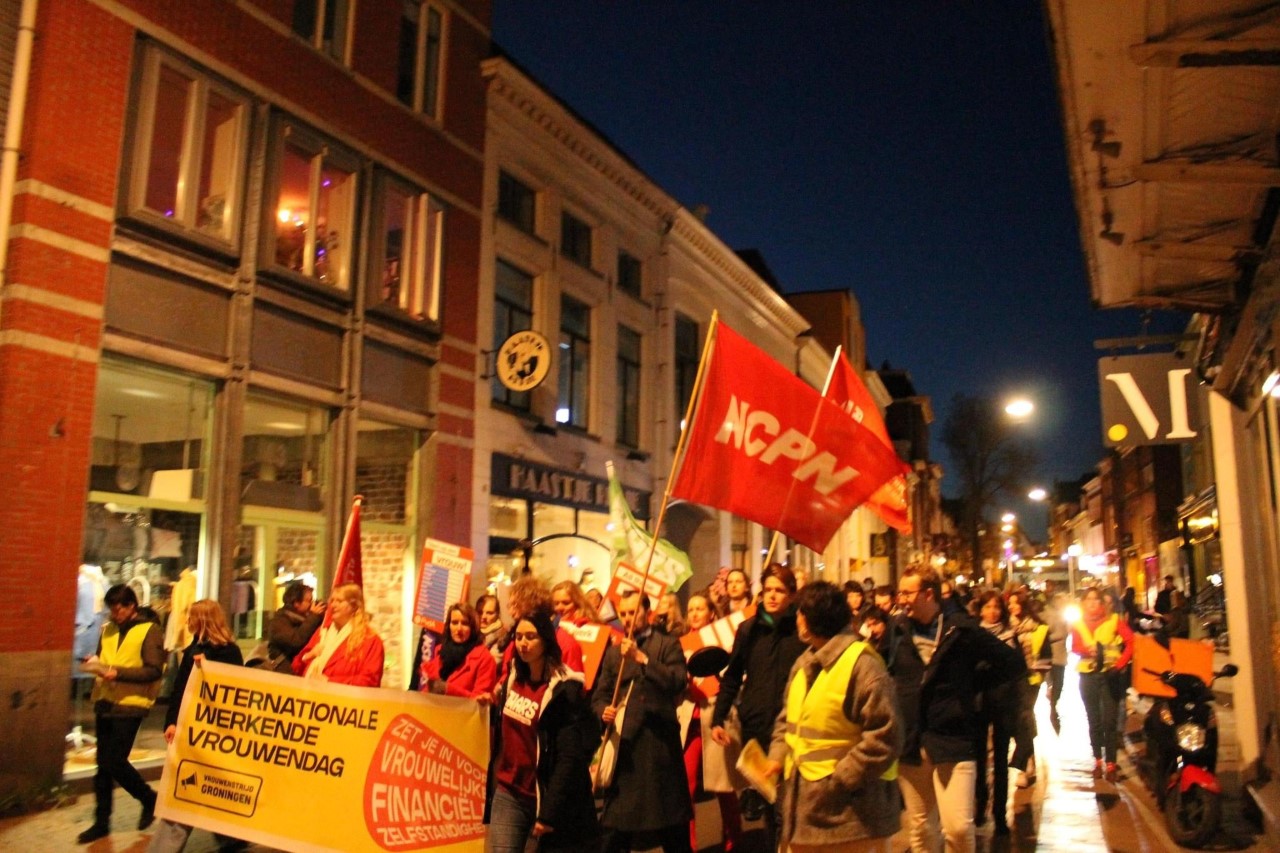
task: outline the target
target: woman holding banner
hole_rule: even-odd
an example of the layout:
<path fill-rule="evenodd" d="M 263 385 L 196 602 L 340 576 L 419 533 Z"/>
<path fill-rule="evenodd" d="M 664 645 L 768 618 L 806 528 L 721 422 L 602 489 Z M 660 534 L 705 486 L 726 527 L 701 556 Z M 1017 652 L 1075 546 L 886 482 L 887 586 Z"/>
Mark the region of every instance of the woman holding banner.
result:
<path fill-rule="evenodd" d="M 497 666 L 492 655 L 482 642 L 476 613 L 467 603 L 459 602 L 450 606 L 446 613 L 447 634 L 426 666 L 425 691 L 472 699 L 491 694 L 497 681 Z"/>
<path fill-rule="evenodd" d="M 600 832 L 591 785 L 590 764 L 599 733 L 584 691 L 582 674 L 564 666 L 550 607 L 540 607 L 522 614 L 513 627 L 515 656 L 494 708 L 500 709 L 500 720 L 495 728 L 490 779 L 491 791 L 486 819 L 489 826 L 488 850 L 492 853 L 522 853 L 530 836 L 536 837 L 539 851 L 592 851 L 598 849 Z"/>
<path fill-rule="evenodd" d="M 293 670 L 296 674 L 329 682 L 374 687 L 380 686 L 383 674 L 384 656 L 383 644 L 370 625 L 361 587 L 356 584 L 345 584 L 335 588 L 330 595 L 328 610 L 332 618 L 331 623 L 315 633 L 301 653 L 294 659 Z"/>
<path fill-rule="evenodd" d="M 193 667 L 207 660 L 239 666 L 243 664 L 242 653 L 233 638 L 224 613 L 217 600 L 205 599 L 193 603 L 187 612 L 187 629 L 193 638 L 188 647 L 184 650 L 165 718 L 164 739 L 172 745 L 176 734 L 176 724 Z M 148 853 L 179 853 L 185 846 L 193 828 L 162 818 L 148 848 Z M 219 851 L 240 850 L 247 846 L 247 842 L 216 835 L 220 844 Z"/>

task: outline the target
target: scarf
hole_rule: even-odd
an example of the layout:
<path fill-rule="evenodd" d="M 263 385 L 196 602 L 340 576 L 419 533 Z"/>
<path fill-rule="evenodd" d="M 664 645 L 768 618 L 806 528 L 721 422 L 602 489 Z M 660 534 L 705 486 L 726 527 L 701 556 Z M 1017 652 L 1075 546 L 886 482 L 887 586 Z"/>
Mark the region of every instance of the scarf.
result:
<path fill-rule="evenodd" d="M 306 672 L 305 677 L 312 678 L 322 675 L 332 655 L 345 643 L 351 632 L 351 622 L 349 621 L 340 629 L 332 623 L 326 628 L 322 629 L 322 634 L 318 643 L 319 653 L 309 666 Z"/>
<path fill-rule="evenodd" d="M 440 655 L 440 679 L 447 680 L 451 674 L 459 668 L 472 649 L 477 645 L 479 638 L 473 634 L 466 642 L 460 644 L 455 642 L 450 638 L 446 639 L 441 648 Z"/>

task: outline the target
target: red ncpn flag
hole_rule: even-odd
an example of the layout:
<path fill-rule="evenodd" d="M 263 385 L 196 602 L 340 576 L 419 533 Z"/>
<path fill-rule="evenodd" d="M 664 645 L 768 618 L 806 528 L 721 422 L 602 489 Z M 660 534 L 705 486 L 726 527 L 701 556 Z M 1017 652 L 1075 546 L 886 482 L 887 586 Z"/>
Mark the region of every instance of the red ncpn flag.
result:
<path fill-rule="evenodd" d="M 906 472 L 910 470 L 897 456 L 877 406 L 861 377 L 843 354 L 838 352 L 825 396 L 841 407 L 864 429 L 874 434 L 899 465 L 903 473 L 889 480 L 867 500 L 867 506 L 887 524 L 905 533 L 910 533 L 912 528 L 908 510 Z"/>
<path fill-rule="evenodd" d="M 363 587 L 360 514 L 363 496 L 355 496 L 342 542 L 331 589 L 346 584 L 355 584 Z M 331 613 L 326 608 L 323 625 L 328 626 L 331 620 Z"/>
<path fill-rule="evenodd" d="M 682 465 L 671 491 L 672 496 L 724 509 L 783 533 L 820 553 L 850 513 L 886 482 L 902 473 L 902 463 L 876 437 L 836 405 L 722 323 L 714 325 L 714 338 Z"/>

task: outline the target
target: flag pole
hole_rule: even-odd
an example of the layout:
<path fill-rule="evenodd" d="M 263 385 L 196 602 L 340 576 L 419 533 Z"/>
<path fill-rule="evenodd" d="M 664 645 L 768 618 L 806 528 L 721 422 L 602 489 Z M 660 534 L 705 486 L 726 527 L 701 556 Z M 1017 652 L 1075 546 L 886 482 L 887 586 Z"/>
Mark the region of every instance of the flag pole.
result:
<path fill-rule="evenodd" d="M 644 595 L 658 541 L 676 474 L 682 462 L 682 457 L 687 447 L 687 435 L 699 402 L 708 362 L 714 343 L 719 323 L 718 311 L 714 309 L 695 377 L 695 382 L 686 409 L 677 444 L 647 552 L 639 593 Z M 620 666 L 610 705 L 616 706 L 621 689 L 624 666 Z M 631 639 L 634 635 L 635 621 L 633 617 L 624 639 Z"/>
<path fill-rule="evenodd" d="M 826 376 L 821 394 L 822 398 L 825 399 L 829 390 L 843 347 L 839 344 L 836 349 Z M 775 529 L 772 534 L 769 546 L 764 561 L 764 568 L 768 567 L 775 552 L 780 536 L 779 530 Z M 806 437 L 806 441 L 811 441 L 814 433 L 821 410 L 820 404 L 812 418 Z M 789 504 L 794 490 L 794 481 L 788 486 L 788 492 L 783 504 L 783 514 Z"/>

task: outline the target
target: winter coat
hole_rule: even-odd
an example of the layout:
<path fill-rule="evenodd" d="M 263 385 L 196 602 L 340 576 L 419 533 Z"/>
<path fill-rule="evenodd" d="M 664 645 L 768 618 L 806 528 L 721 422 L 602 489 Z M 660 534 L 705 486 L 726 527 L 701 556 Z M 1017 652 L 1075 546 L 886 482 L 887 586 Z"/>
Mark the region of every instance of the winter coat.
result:
<path fill-rule="evenodd" d="M 361 644 L 353 650 L 349 638 L 333 653 L 322 672 L 329 682 L 362 686 L 377 687 L 381 685 L 384 666 L 384 649 L 380 638 L 370 629 Z M 323 631 L 316 631 L 301 652 L 293 660 L 292 667 L 294 674 L 305 675 L 310 662 L 304 660 L 305 655 L 320 641 Z"/>
<path fill-rule="evenodd" d="M 743 743 L 754 738 L 763 748 L 768 749 L 774 723 L 781 707 L 788 674 L 792 665 L 806 648 L 797 636 L 794 610 L 789 608 L 775 619 L 772 625 L 764 620 L 761 612 L 743 622 L 737 629 L 729 662 L 721 676 L 721 684 L 713 717 L 713 726 L 723 726 L 737 699 Z"/>
<path fill-rule="evenodd" d="M 912 639 L 913 626 L 906 616 L 894 618 L 888 628 L 889 633 L 887 666 L 895 681 L 905 738 L 902 761 L 908 764 L 920 764 L 922 748 L 927 751 L 930 761 L 935 764 L 974 760 L 979 728 L 977 695 L 995 685 L 1025 676 L 1025 663 L 1020 653 L 980 627 L 972 618 L 964 614 L 942 614 L 941 637 L 928 665 L 924 663 Z"/>
<path fill-rule="evenodd" d="M 621 697 L 627 697 L 614 783 L 606 793 L 602 821 L 605 827 L 622 831 L 654 831 L 690 821 L 693 809 L 687 789 L 677 709 L 687 684 L 687 671 L 680 641 L 655 628 L 638 644 L 649 660 L 645 666 L 622 660 L 618 644 L 609 646 L 604 656 L 598 682 L 592 696 L 592 710 L 598 719 L 611 702 L 620 667 L 622 671 Z"/>
<path fill-rule="evenodd" d="M 600 831 L 591 784 L 590 765 L 599 740 L 599 723 L 593 718 L 584 688 L 582 674 L 561 666 L 552 675 L 542 700 L 536 725 L 538 747 L 536 820 L 555 830 L 540 839 L 538 851 L 563 850 L 579 851 L 592 849 Z M 492 764 L 502 751 L 502 725 L 493 726 Z M 506 692 L 516 676 L 513 668 L 494 707 L 494 714 L 500 714 Z M 492 802 L 494 771 L 490 766 L 488 802 Z M 481 644 L 478 648 L 488 656 L 488 650 Z"/>
<path fill-rule="evenodd" d="M 782 822 L 782 850 L 788 849 L 790 844 L 813 845 L 839 844 L 894 835 L 900 827 L 897 781 L 882 778 L 901 754 L 902 738 L 894 684 L 879 656 L 868 646 L 859 656 L 844 691 L 843 709 L 846 719 L 862 726 L 861 739 L 838 761 L 830 777 L 812 781 L 804 779 L 798 769 L 779 782 Z M 857 638 L 853 633 L 841 633 L 816 651 L 806 650 L 790 669 L 788 684 L 803 673 L 812 688 L 821 670 L 830 670 Z M 789 749 L 785 741 L 787 724 L 785 703 L 777 718 L 768 757 L 782 765 Z"/>
<path fill-rule="evenodd" d="M 440 675 L 442 665 L 438 648 L 436 655 L 428 662 L 426 673 L 431 692 L 472 699 L 483 694 L 489 694 L 497 682 L 497 667 L 489 650 L 481 643 L 477 643 L 470 650 L 462 662 L 448 677 L 442 681 Z"/>
<path fill-rule="evenodd" d="M 192 641 L 183 652 L 178 672 L 174 681 L 173 692 L 167 707 L 163 728 L 176 724 L 185 690 L 191 674 L 196 655 L 203 655 L 207 660 L 239 666 L 243 664 L 243 657 L 240 649 L 233 641 L 224 645 L 214 645 L 196 638 Z"/>
<path fill-rule="evenodd" d="M 290 671 L 293 660 L 317 632 L 323 618 L 323 614 L 317 613 L 302 614 L 285 605 L 272 615 L 268 628 L 268 653 L 271 660 L 282 659 L 275 671 L 286 673 Z"/>

